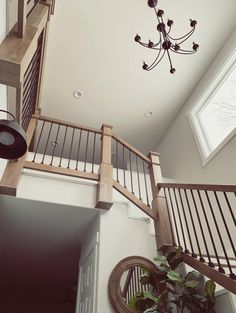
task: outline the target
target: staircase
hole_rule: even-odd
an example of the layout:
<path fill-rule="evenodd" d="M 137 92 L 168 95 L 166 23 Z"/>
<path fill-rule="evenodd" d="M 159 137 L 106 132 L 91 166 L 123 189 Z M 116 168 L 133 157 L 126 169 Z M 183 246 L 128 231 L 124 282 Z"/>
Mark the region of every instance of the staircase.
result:
<path fill-rule="evenodd" d="M 155 224 L 157 247 L 164 254 L 177 246 L 181 246 L 185 263 L 199 271 L 227 289 L 236 294 L 236 250 L 235 246 L 236 238 L 236 185 L 163 184 L 159 158 L 159 154 L 151 152 L 146 156 L 114 133 L 110 125 L 103 125 L 100 130 L 55 119 L 41 115 L 38 107 L 41 84 L 42 67 L 44 62 L 45 42 L 47 30 L 47 24 L 54 9 L 55 1 L 34 1 L 32 7 L 27 11 L 26 6 L 19 6 L 19 15 L 18 32 L 12 31 L 0 46 L 0 82 L 17 88 L 16 115 L 18 121 L 26 131 L 29 150 L 33 158 L 27 160 L 27 154 L 16 162 L 9 162 L 0 183 L 0 193 L 9 195 L 16 196 L 18 184 L 24 168 L 77 177 L 98 182 L 97 199 L 96 207 L 107 211 L 112 206 L 113 196 L 113 188 L 119 192 L 148 216 L 153 219 Z M 27 41 L 25 35 L 29 33 L 29 29 L 33 30 Z M 18 53 L 15 59 L 16 49 Z M 33 81 L 28 77 L 34 77 Z"/>

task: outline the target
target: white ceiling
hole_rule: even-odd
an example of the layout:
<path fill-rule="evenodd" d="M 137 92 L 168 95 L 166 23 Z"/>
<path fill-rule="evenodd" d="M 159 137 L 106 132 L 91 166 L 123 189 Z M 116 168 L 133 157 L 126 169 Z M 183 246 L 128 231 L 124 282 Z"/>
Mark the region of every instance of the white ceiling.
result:
<path fill-rule="evenodd" d="M 98 213 L 96 209 L 88 209 L 36 201 L 27 200 L 11 197 L 1 196 L 0 199 L 0 270 L 0 297 L 4 299 L 3 306 L 5 310 L 1 307 L 1 312 L 39 312 L 46 312 L 45 307 L 49 311 L 54 313 L 71 312 L 67 306 L 61 302 L 66 296 L 66 288 L 72 288 L 77 280 L 78 270 L 78 264 L 83 233 L 87 232 L 90 224 Z M 17 310 L 8 308 L 18 303 Z M 58 304 L 60 311 L 55 309 Z M 52 310 L 50 311 L 50 305 L 52 306 Z"/>
<path fill-rule="evenodd" d="M 212 1 L 199 0 L 159 1 L 159 8 L 164 9 L 166 18 L 174 18 L 173 36 L 184 35 L 189 29 L 189 18 L 198 20 L 196 32 L 186 45 L 186 48 L 191 47 L 193 40 L 199 44 L 200 48 L 197 54 L 189 56 L 173 55 L 173 63 L 177 73 L 170 75 L 168 62 L 165 58 L 156 69 L 150 72 L 143 71 L 141 67 L 143 59 L 150 64 L 156 56 L 152 52 L 136 44 L 133 39 L 136 33 L 140 34 L 142 38 L 155 40 L 156 30 L 156 21 L 153 10 L 148 7 L 145 0 L 121 0 L 117 1 L 107 0 L 94 1 L 80 0 L 61 0 L 56 2 L 55 14 L 51 20 L 42 97 L 43 114 L 99 128 L 103 122 L 114 126 L 114 131 L 135 146 L 145 152 L 156 147 L 158 142 L 180 108 L 189 96 L 214 57 L 227 38 L 236 26 L 235 14 L 236 10 L 236 0 Z M 78 89 L 82 90 L 83 96 L 79 101 L 72 97 L 73 91 Z M 153 117 L 148 119 L 143 116 L 146 111 L 153 111 Z"/>

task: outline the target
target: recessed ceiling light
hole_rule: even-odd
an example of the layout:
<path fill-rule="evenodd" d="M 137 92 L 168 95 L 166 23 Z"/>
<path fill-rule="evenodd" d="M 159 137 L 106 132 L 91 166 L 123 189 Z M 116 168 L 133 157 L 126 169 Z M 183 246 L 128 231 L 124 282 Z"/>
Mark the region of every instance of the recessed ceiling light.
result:
<path fill-rule="evenodd" d="M 152 111 L 148 111 L 146 112 L 145 113 L 145 117 L 147 118 L 151 118 L 153 113 Z"/>
<path fill-rule="evenodd" d="M 78 99 L 78 98 L 82 97 L 83 93 L 79 90 L 75 90 L 74 92 L 73 90 L 73 94 L 74 98 Z"/>

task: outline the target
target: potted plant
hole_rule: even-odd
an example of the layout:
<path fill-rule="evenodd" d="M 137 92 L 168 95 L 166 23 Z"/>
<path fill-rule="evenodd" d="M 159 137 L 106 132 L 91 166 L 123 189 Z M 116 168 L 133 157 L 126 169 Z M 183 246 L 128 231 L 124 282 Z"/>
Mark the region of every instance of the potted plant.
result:
<path fill-rule="evenodd" d="M 183 261 L 180 247 L 174 252 L 169 253 L 167 257 L 159 256 L 153 259 L 157 262 L 157 273 L 156 278 L 144 269 L 140 281 L 143 285 L 147 284 L 152 287 L 151 290 L 137 293 L 129 302 L 129 307 L 145 313 L 188 313 L 186 312 L 195 313 L 213 313 L 215 301 L 214 299 L 215 287 L 215 283 L 211 280 L 205 281 L 204 276 L 195 270 L 182 275 L 179 270 L 180 266 Z M 158 278 L 160 283 L 155 282 Z"/>

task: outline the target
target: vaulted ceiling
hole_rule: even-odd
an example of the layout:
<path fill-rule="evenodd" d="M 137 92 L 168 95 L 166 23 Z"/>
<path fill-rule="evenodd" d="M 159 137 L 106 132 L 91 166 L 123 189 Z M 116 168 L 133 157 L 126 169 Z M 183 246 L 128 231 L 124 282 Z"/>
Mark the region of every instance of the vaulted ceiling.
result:
<path fill-rule="evenodd" d="M 200 46 L 198 53 L 190 56 L 173 55 L 173 61 L 176 71 L 175 75 L 170 74 L 168 62 L 166 58 L 151 72 L 142 71 L 142 63 L 144 59 L 149 65 L 155 59 L 155 53 L 136 44 L 133 39 L 137 32 L 147 40 L 156 38 L 156 20 L 153 10 L 147 6 L 146 0 L 121 0 L 117 1 L 109 0 L 92 1 L 82 0 L 61 0 L 56 2 L 56 10 L 51 22 L 50 27 L 42 96 L 41 101 L 43 114 L 78 123 L 100 128 L 102 123 L 114 125 L 114 131 L 135 146 L 145 152 L 156 147 L 158 142 L 173 119 L 194 89 L 221 47 L 235 28 L 236 24 L 235 16 L 236 8 L 235 0 L 216 1 L 210 0 L 206 1 L 182 0 L 175 1 L 165 0 L 160 0 L 158 6 L 165 11 L 165 17 L 174 19 L 173 36 L 177 37 L 189 31 L 189 18 L 196 19 L 198 22 L 195 34 L 186 44 L 186 48 L 191 47 L 193 41 L 197 42 Z M 74 99 L 73 90 L 80 90 L 84 93 L 80 99 Z M 153 112 L 152 117 L 146 119 L 144 115 L 148 110 Z"/>

